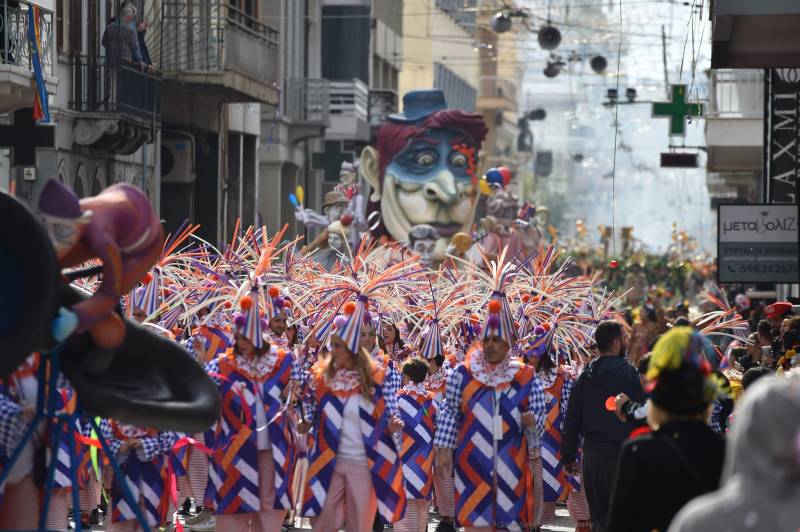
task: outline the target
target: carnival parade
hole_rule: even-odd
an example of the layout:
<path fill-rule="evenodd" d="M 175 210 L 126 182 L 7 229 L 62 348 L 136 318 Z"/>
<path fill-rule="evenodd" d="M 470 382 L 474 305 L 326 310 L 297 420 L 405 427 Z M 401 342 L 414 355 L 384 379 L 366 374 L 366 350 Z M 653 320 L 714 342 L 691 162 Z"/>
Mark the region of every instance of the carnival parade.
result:
<path fill-rule="evenodd" d="M 203 11 L 187 1 L 88 4 L 3 2 L 3 26 L 1 68 L 31 67 L 30 87 L 0 92 L 0 105 L 10 116 L 0 167 L 0 260 L 0 530 L 190 531 L 601 532 L 797 532 L 800 522 L 800 250 L 796 184 L 779 165 L 787 115 L 779 89 L 798 81 L 783 54 L 764 66 L 727 43 L 750 15 L 724 3 L 615 0 L 605 5 L 531 1 L 341 2 L 224 2 Z M 724 145 L 711 140 L 722 119 L 754 120 L 755 114 L 722 110 L 749 97 L 750 84 L 725 101 L 717 87 L 754 66 L 766 68 L 765 125 L 766 159 L 760 203 L 747 198 L 747 148 L 729 128 Z M 622 102 L 620 81 L 652 86 L 650 49 L 635 44 L 650 23 L 634 29 L 629 17 L 639 3 L 651 3 L 655 13 L 688 18 L 687 25 L 660 22 L 664 83 L 670 102 L 640 101 L 631 87 Z M 691 198 L 700 154 L 716 181 L 702 190 L 705 195 L 729 175 L 742 197 L 716 203 L 716 233 Z M 477 91 L 460 77 L 460 58 L 443 56 L 429 65 L 420 54 L 452 54 L 463 31 L 482 68 Z M 635 158 L 653 121 L 668 127 L 659 174 Z M 523 48 L 531 34 L 548 65 L 534 81 L 501 50 Z M 570 106 L 540 97 L 536 83 L 569 76 Z M 600 115 L 614 118 L 611 150 L 588 141 Z M 62 101 L 52 65 L 69 59 L 72 95 Z M 526 85 L 543 108 L 521 112 L 514 137 L 507 134 Z M 280 54 L 285 79 L 268 83 L 263 65 L 270 53 Z M 22 65 L 11 32 L 24 29 L 29 56 Z M 560 196 L 549 175 L 555 171 L 575 174 Z M 359 78 L 356 49 L 362 37 L 369 84 Z M 708 146 L 692 146 L 700 130 L 685 131 L 702 116 Z M 712 89 L 702 86 L 697 65 L 710 60 Z M 32 97 L 33 109 L 2 99 L 13 93 Z M 609 173 L 596 185 L 580 179 L 606 165 Z M 646 119 L 620 107 L 640 103 L 653 111 Z M 436 30 L 424 36 L 413 32 L 415 16 Z M 649 191 L 640 184 L 647 172 L 664 178 Z M 599 82 L 606 101 L 586 111 Z M 237 56 L 237 38 L 259 52 Z M 704 19 L 713 18 L 713 47 L 709 48 Z M 105 49 L 101 58 L 81 55 L 85 47 Z M 86 175 L 95 155 L 101 159 L 92 182 Z M 576 104 L 575 79 L 589 96 Z M 672 66 L 683 39 L 677 83 Z M 215 21 L 203 35 L 192 33 L 209 19 Z M 204 63 L 193 54 L 205 42 Z M 353 134 L 340 129 L 362 120 Z"/>

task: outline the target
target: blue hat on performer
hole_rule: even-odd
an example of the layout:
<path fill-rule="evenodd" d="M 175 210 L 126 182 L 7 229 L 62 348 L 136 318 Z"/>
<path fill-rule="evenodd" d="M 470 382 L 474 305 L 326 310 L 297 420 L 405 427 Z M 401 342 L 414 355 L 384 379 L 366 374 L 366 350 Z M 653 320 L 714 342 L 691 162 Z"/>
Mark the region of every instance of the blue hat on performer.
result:
<path fill-rule="evenodd" d="M 447 109 L 447 105 L 444 93 L 441 89 L 430 89 L 426 90 L 416 90 L 410 91 L 403 96 L 403 112 L 388 115 L 388 119 L 393 122 L 406 123 L 412 123 L 420 121 L 439 111 Z"/>

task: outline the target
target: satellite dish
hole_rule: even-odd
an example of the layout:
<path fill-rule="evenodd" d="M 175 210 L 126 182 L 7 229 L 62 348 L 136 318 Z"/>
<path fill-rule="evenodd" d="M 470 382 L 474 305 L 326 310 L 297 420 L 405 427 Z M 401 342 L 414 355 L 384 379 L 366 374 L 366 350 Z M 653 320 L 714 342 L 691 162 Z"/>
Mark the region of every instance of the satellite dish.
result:
<path fill-rule="evenodd" d="M 590 67 L 591 65 L 592 70 L 598 74 L 602 74 L 606 69 L 608 65 L 606 58 L 599 55 L 592 58 L 590 62 Z"/>
<path fill-rule="evenodd" d="M 557 48 L 561 41 L 561 35 L 559 30 L 552 26 L 547 25 L 540 28 L 538 34 L 538 41 L 542 49 L 551 50 Z"/>
<path fill-rule="evenodd" d="M 512 21 L 508 12 L 498 11 L 492 18 L 490 23 L 493 31 L 497 33 L 504 33 L 510 31 L 512 26 Z"/>
<path fill-rule="evenodd" d="M 549 62 L 543 71 L 545 76 L 549 78 L 553 78 L 557 77 L 560 72 L 560 69 L 557 64 Z"/>

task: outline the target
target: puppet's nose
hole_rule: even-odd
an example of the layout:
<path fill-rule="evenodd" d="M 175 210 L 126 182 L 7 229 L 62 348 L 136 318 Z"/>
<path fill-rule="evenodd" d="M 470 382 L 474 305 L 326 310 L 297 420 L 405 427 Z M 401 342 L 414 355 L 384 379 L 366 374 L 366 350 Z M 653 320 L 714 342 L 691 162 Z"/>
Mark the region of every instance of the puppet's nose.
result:
<path fill-rule="evenodd" d="M 443 170 L 438 173 L 425 185 L 424 192 L 427 199 L 431 201 L 438 201 L 450 205 L 454 203 L 458 200 L 458 192 L 454 176 L 449 170 Z"/>

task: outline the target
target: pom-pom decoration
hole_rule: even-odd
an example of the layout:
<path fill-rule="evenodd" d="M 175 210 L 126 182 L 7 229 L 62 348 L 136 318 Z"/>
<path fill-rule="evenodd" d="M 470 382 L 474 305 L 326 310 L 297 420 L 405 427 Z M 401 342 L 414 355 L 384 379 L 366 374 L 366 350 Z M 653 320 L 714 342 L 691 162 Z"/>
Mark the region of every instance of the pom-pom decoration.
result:
<path fill-rule="evenodd" d="M 150 283 L 153 279 L 153 277 L 152 273 L 148 272 L 144 275 L 144 276 L 141 281 L 141 283 L 145 285 Z"/>
<path fill-rule="evenodd" d="M 340 315 L 334 319 L 334 326 L 337 330 L 341 330 L 346 324 L 347 320 L 344 316 Z"/>
<path fill-rule="evenodd" d="M 246 318 L 244 314 L 238 313 L 237 312 L 234 316 L 233 322 L 236 329 L 241 329 L 245 326 L 246 322 Z"/>
<path fill-rule="evenodd" d="M 279 288 L 275 286 L 271 286 L 268 291 L 269 296 L 273 298 L 277 298 L 280 294 L 280 292 Z"/>
<path fill-rule="evenodd" d="M 502 308 L 502 303 L 499 301 L 494 299 L 490 301 L 489 302 L 487 306 L 489 312 L 493 314 L 498 314 Z"/>
<path fill-rule="evenodd" d="M 499 327 L 500 325 L 500 320 L 498 316 L 494 315 L 493 315 L 488 318 L 488 319 L 486 323 L 488 329 L 495 329 Z"/>
<path fill-rule="evenodd" d="M 343 307 L 343 312 L 348 315 L 352 315 L 355 312 L 356 306 L 354 302 L 347 302 Z"/>
<path fill-rule="evenodd" d="M 545 334 L 546 330 L 544 327 L 540 326 L 536 326 L 534 329 L 534 335 L 539 336 Z"/>
<path fill-rule="evenodd" d="M 252 308 L 253 304 L 253 300 L 249 295 L 241 298 L 239 305 L 242 310 L 246 311 Z"/>
<path fill-rule="evenodd" d="M 278 309 L 282 309 L 286 306 L 285 304 L 285 300 L 282 298 L 279 297 L 275 298 L 273 302 L 274 306 Z"/>
<path fill-rule="evenodd" d="M 230 301 L 226 301 L 223 303 L 223 307 L 227 309 L 228 309 L 232 308 L 232 304 Z"/>
<path fill-rule="evenodd" d="M 526 304 L 530 302 L 531 298 L 532 297 L 528 294 L 523 294 L 521 298 L 521 301 Z"/>

